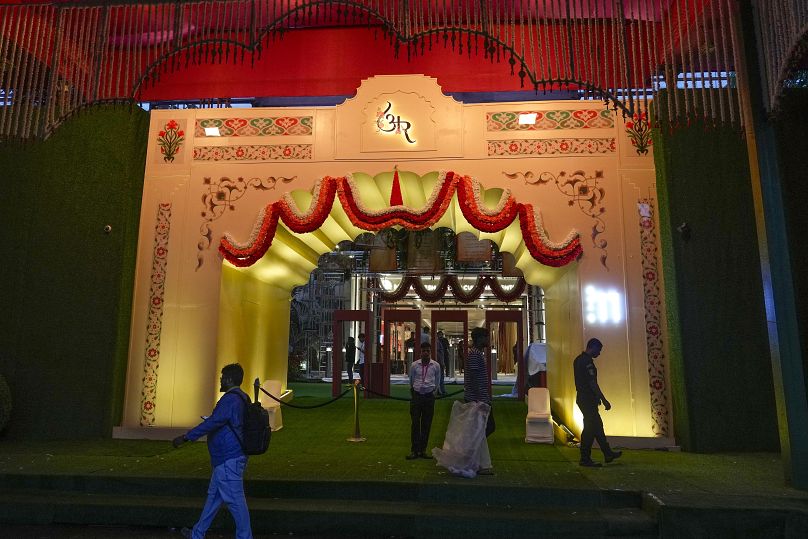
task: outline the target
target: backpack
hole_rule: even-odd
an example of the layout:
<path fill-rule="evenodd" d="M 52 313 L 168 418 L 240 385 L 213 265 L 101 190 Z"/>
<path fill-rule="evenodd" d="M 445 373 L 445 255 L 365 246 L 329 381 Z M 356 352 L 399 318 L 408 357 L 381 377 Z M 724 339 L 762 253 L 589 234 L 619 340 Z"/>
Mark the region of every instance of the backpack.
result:
<path fill-rule="evenodd" d="M 271 437 L 271 430 L 269 426 L 269 416 L 256 397 L 256 402 L 250 402 L 249 397 L 242 393 L 240 393 L 242 399 L 245 403 L 245 408 L 243 414 L 243 437 L 239 437 L 235 430 L 228 424 L 233 431 L 239 441 L 246 455 L 259 455 L 267 452 Z"/>

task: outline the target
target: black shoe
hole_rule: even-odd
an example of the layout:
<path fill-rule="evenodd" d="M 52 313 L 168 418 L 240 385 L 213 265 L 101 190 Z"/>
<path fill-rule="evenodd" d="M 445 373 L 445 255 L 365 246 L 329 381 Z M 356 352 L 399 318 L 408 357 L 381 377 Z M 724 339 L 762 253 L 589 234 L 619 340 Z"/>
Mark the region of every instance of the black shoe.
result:
<path fill-rule="evenodd" d="M 585 467 L 602 467 L 601 463 L 590 460 L 583 460 L 579 462 L 579 465 Z"/>
<path fill-rule="evenodd" d="M 192 530 L 186 527 L 184 527 L 180 529 L 180 534 L 181 534 L 183 538 L 190 539 L 192 538 Z"/>
<path fill-rule="evenodd" d="M 423 459 L 427 459 L 430 460 L 434 458 L 432 455 L 428 454 L 422 452 L 422 453 L 419 454 L 419 457 Z"/>
<path fill-rule="evenodd" d="M 609 455 L 605 456 L 605 461 L 606 463 L 610 463 L 616 459 L 620 458 L 622 456 L 623 452 L 618 450 L 619 451 L 612 451 Z"/>
<path fill-rule="evenodd" d="M 413 452 L 412 452 L 405 457 L 406 460 L 413 460 L 418 458 L 419 456 L 417 453 Z"/>

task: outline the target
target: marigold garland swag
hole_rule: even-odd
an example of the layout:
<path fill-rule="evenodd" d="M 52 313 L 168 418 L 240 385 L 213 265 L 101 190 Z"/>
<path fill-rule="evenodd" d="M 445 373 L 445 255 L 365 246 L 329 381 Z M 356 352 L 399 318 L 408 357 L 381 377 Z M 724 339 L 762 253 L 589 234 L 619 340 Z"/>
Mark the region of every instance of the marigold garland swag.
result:
<path fill-rule="evenodd" d="M 459 205 L 466 220 L 474 227 L 483 232 L 497 232 L 507 228 L 518 216 L 525 244 L 533 258 L 546 266 L 561 267 L 578 258 L 582 253 L 579 234 L 573 229 L 561 243 L 551 242 L 544 230 L 541 221 L 530 204 L 517 203 L 509 191 L 505 191 L 496 207 L 488 210 L 481 201 L 479 184 L 470 177 L 451 172 L 441 174 L 424 208 L 412 209 L 400 204 L 377 211 L 366 208 L 358 196 L 358 188 L 351 177 L 325 177 L 318 181 L 312 192 L 312 202 L 308 209 L 301 213 L 288 192 L 282 199 L 268 205 L 260 211 L 254 227 L 246 243 L 238 242 L 227 232 L 221 240 L 219 250 L 225 259 L 237 267 L 247 267 L 258 261 L 271 246 L 279 220 L 295 233 L 307 233 L 317 230 L 329 215 L 334 199 L 338 197 L 342 206 L 353 225 L 364 230 L 375 232 L 394 226 L 400 226 L 409 230 L 424 230 L 438 222 L 448 207 L 453 197 L 457 193 Z"/>
<path fill-rule="evenodd" d="M 473 287 L 469 291 L 464 290 L 456 275 L 449 275 L 442 278 L 436 288 L 432 291 L 427 290 L 420 277 L 405 276 L 397 288 L 391 291 L 381 291 L 382 300 L 389 303 L 397 302 L 406 296 L 410 288 L 422 299 L 429 302 L 435 302 L 444 298 L 446 291 L 451 287 L 453 297 L 463 303 L 473 302 L 479 298 L 487 286 L 498 300 L 506 302 L 514 301 L 520 298 L 526 287 L 526 283 L 522 277 L 518 279 L 512 289 L 506 292 L 502 287 L 497 278 L 489 275 L 479 277 Z"/>

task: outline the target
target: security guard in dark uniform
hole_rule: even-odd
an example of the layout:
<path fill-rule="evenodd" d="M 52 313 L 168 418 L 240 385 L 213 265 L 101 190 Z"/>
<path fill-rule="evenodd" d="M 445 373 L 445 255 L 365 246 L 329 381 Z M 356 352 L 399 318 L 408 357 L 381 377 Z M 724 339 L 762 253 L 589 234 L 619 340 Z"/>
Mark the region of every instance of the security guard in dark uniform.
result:
<path fill-rule="evenodd" d="M 621 451 L 613 451 L 610 447 L 604 432 L 603 424 L 597 407 L 602 403 L 607 411 L 611 409 L 611 404 L 604 396 L 597 383 L 597 371 L 593 360 L 599 356 L 603 346 L 599 339 L 593 338 L 587 342 L 586 350 L 579 355 L 574 361 L 574 375 L 577 394 L 576 401 L 582 413 L 584 425 L 581 437 L 580 452 L 580 465 L 590 467 L 600 467 L 601 463 L 591 460 L 591 450 L 594 440 L 597 439 L 599 446 L 605 457 L 605 462 L 609 463 L 623 455 Z"/>

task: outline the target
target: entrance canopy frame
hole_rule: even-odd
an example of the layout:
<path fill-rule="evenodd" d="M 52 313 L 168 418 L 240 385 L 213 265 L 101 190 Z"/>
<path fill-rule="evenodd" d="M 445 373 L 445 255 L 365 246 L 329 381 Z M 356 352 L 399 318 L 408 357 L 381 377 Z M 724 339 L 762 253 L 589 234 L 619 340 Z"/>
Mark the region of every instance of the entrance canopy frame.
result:
<path fill-rule="evenodd" d="M 372 312 L 368 310 L 335 310 L 333 316 L 333 347 L 332 362 L 332 396 L 336 397 L 340 394 L 341 380 L 341 373 L 343 360 L 342 323 L 347 322 L 361 322 L 365 324 L 364 334 L 368 336 L 372 318 Z M 365 353 L 365 364 L 369 364 L 373 359 L 373 346 L 368 347 L 366 338 Z"/>
<path fill-rule="evenodd" d="M 389 330 L 391 324 L 401 322 L 410 322 L 414 323 L 415 327 L 414 357 L 419 357 L 420 351 L 420 338 L 422 331 L 422 311 L 415 309 L 385 309 L 382 313 L 382 320 L 384 339 L 382 347 L 382 361 L 383 367 L 375 369 L 382 371 L 381 378 L 381 382 L 373 381 L 375 387 L 380 387 L 383 394 L 389 395 L 390 352 L 391 334 Z"/>
<path fill-rule="evenodd" d="M 431 330 L 431 338 L 433 343 L 436 343 L 437 333 L 437 326 L 439 322 L 461 322 L 463 325 L 463 339 L 461 340 L 463 349 L 463 358 L 467 357 L 468 349 L 468 312 L 463 310 L 433 310 L 430 317 L 432 325 Z M 437 350 L 437 346 L 433 346 L 432 353 L 433 359 L 436 359 Z"/>
<path fill-rule="evenodd" d="M 516 352 L 517 368 L 517 394 L 519 399 L 524 399 L 525 395 L 525 382 L 524 378 L 525 364 L 523 346 L 523 314 L 521 309 L 519 310 L 487 310 L 485 316 L 486 329 L 490 337 L 491 333 L 491 327 L 493 323 L 497 323 L 515 322 L 517 325 L 517 348 Z M 491 387 L 492 351 L 491 351 L 490 341 L 486 353 L 489 381 L 489 390 Z"/>

